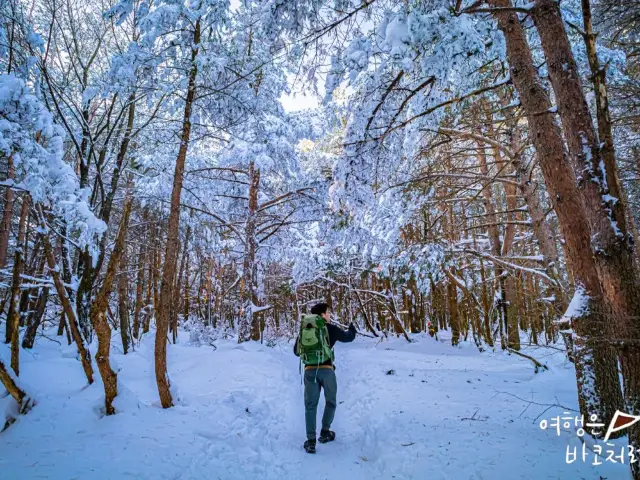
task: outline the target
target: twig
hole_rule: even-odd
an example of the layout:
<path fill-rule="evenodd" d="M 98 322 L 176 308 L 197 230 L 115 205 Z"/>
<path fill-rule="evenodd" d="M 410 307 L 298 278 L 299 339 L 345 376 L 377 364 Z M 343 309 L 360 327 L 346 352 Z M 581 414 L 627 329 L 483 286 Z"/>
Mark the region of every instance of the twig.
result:
<path fill-rule="evenodd" d="M 42 333 L 38 333 L 39 336 L 42 337 L 43 337 L 51 341 L 58 343 L 59 345 L 63 345 L 58 340 L 51 338 L 46 335 Z"/>
<path fill-rule="evenodd" d="M 477 409 L 472 416 L 471 418 L 467 417 L 461 418 L 461 421 L 465 420 L 482 421 L 487 421 L 487 418 L 476 418 L 476 414 L 478 413 L 479 409 Z"/>
<path fill-rule="evenodd" d="M 521 401 L 531 404 L 539 406 L 548 407 L 539 415 L 533 420 L 533 424 L 541 416 L 547 411 L 552 408 L 555 407 L 561 408 L 567 411 L 579 412 L 578 410 L 562 405 L 558 403 L 554 404 L 548 404 L 536 402 L 524 399 L 516 395 L 509 392 L 498 391 L 494 389 L 496 393 L 496 397 L 499 394 L 505 394 L 513 397 Z"/>

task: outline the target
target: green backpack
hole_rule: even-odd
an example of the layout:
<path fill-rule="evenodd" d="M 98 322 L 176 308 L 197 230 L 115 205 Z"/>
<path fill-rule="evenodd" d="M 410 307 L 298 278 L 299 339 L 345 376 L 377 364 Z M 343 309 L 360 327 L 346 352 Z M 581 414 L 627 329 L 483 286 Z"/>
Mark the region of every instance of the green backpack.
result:
<path fill-rule="evenodd" d="M 334 361 L 334 353 L 330 346 L 329 336 L 325 321 L 320 315 L 304 315 L 302 319 L 300 332 L 297 345 L 297 350 L 302 362 L 306 365 L 319 365 L 329 360 Z"/>

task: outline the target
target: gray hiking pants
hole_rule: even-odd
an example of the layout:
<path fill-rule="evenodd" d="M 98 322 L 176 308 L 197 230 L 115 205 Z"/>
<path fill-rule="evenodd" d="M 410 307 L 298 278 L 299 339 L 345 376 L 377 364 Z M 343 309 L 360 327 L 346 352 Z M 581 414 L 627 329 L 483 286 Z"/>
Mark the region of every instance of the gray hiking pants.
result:
<path fill-rule="evenodd" d="M 306 433 L 308 439 L 315 439 L 316 433 L 316 418 L 321 389 L 324 389 L 325 405 L 322 421 L 322 429 L 329 429 L 334 418 L 337 404 L 337 383 L 335 373 L 333 368 L 312 368 L 305 370 L 304 379 L 305 393 L 304 391 L 305 409 Z"/>

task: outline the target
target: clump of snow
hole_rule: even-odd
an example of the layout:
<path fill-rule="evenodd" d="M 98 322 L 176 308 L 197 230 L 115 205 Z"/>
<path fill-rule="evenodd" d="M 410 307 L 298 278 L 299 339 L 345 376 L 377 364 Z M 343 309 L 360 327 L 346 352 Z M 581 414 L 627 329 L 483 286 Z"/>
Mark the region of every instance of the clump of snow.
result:
<path fill-rule="evenodd" d="M 575 291 L 573 296 L 563 316 L 556 323 L 563 323 L 570 322 L 574 319 L 581 318 L 589 313 L 589 301 L 590 297 L 586 294 L 584 287 L 578 286 Z"/>
<path fill-rule="evenodd" d="M 106 225 L 95 217 L 88 205 L 88 190 L 80 189 L 78 179 L 72 167 L 63 160 L 63 148 L 64 132 L 53 120 L 52 116 L 46 108 L 33 94 L 23 80 L 12 74 L 2 74 L 0 78 L 0 156 L 13 158 L 16 174 L 16 188 L 27 190 L 33 202 L 41 205 L 57 217 L 64 220 L 69 227 L 69 233 L 80 247 L 87 245 L 94 246 L 97 236 L 105 231 Z"/>

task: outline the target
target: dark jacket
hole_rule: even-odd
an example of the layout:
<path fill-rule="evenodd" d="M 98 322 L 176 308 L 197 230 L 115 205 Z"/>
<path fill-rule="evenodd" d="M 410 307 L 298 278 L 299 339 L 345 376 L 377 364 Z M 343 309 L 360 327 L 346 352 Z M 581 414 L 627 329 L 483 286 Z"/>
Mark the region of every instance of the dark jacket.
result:
<path fill-rule="evenodd" d="M 333 348 L 336 342 L 348 343 L 353 341 L 356 336 L 356 329 L 354 325 L 350 324 L 348 331 L 343 330 L 337 326 L 327 322 L 326 326 L 328 331 L 330 347 Z M 293 352 L 297 356 L 297 349 L 298 339 L 297 337 L 293 348 Z M 331 360 L 328 360 L 321 365 L 332 365 Z"/>

